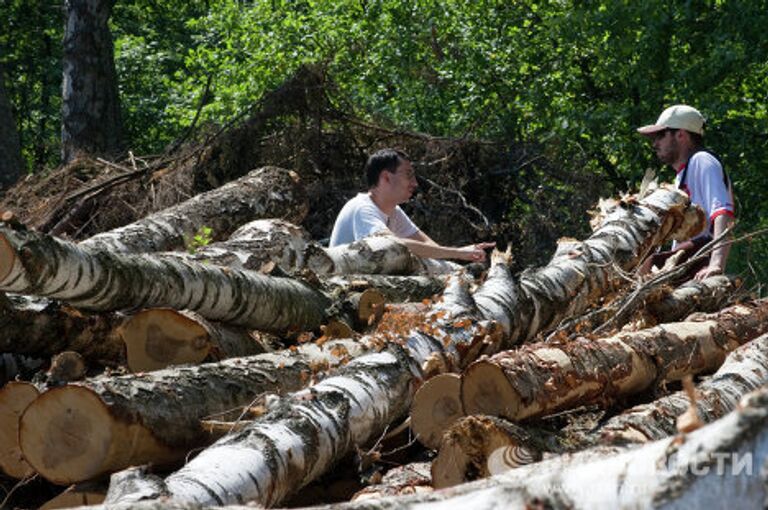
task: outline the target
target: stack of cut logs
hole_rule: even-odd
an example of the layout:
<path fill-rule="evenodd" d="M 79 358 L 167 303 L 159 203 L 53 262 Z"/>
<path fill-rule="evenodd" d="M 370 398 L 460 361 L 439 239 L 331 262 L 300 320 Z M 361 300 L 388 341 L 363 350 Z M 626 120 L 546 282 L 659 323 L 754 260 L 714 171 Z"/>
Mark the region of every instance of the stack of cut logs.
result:
<path fill-rule="evenodd" d="M 739 281 L 723 276 L 673 287 L 673 270 L 640 280 L 632 272 L 648 254 L 670 239 L 686 239 L 703 228 L 703 214 L 678 190 L 658 186 L 642 197 L 627 197 L 606 203 L 590 238 L 563 242 L 547 266 L 512 275 L 509 253 L 494 252 L 487 272 L 476 278 L 454 263 L 419 260 L 391 236 L 377 236 L 331 250 L 315 244 L 298 224 L 307 212 L 306 196 L 295 174 L 270 166 L 132 224 L 75 244 L 27 229 L 7 212 L 0 227 L 0 301 L 2 371 L 7 382 L 0 390 L 0 470 L 18 480 L 36 474 L 64 490 L 46 509 L 98 502 L 110 508 L 197 508 L 248 503 L 276 507 L 337 466 L 354 462 L 360 474 L 377 461 L 381 441 L 413 436 L 424 446 L 400 446 L 418 453 L 376 477 L 344 507 L 401 507 L 425 504 L 483 507 L 540 505 L 544 507 L 694 506 L 717 497 L 741 509 L 766 499 L 762 472 L 768 448 L 768 354 L 768 302 L 734 298 Z M 601 414 L 591 427 L 567 436 L 540 425 L 561 415 L 573 419 Z M 188 250 L 190 238 L 205 225 L 214 235 Z M 610 321 L 609 334 L 591 333 Z"/>

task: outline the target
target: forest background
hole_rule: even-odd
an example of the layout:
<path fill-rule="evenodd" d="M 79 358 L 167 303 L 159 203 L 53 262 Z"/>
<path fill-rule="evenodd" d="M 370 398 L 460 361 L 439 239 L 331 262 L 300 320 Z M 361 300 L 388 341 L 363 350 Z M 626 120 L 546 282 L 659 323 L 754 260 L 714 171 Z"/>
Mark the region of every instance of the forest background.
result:
<path fill-rule="evenodd" d="M 100 0 L 108 5 L 125 149 L 137 154 L 160 153 L 192 127 L 211 128 L 244 116 L 263 95 L 285 81 L 305 63 L 320 67 L 333 85 L 338 108 L 374 124 L 443 138 L 483 140 L 509 149 L 508 164 L 471 169 L 492 183 L 496 175 L 514 179 L 506 199 L 491 219 L 514 229 L 519 243 L 547 228 L 546 242 L 532 244 L 517 257 L 522 266 L 546 260 L 558 235 L 578 235 L 588 229 L 584 203 L 637 187 L 647 167 L 654 168 L 664 180 L 671 181 L 672 171 L 660 167 L 647 142 L 635 133 L 635 127 L 653 122 L 663 108 L 677 102 L 697 106 L 707 118 L 706 143 L 722 157 L 737 193 L 738 237 L 768 227 L 768 39 L 763 35 L 768 22 L 768 3 L 762 0 L 618 1 L 462 1 L 320 0 L 313 1 L 175 0 Z M 42 0 L 3 0 L 0 15 L 6 22 L 0 37 L 0 76 L 15 119 L 25 170 L 38 175 L 61 165 L 62 47 L 67 3 Z M 768 282 L 768 238 L 761 235 L 735 245 L 728 271 L 748 275 L 759 287 Z M 530 147 L 523 161 L 511 147 Z M 360 165 L 348 170 L 357 177 Z"/>

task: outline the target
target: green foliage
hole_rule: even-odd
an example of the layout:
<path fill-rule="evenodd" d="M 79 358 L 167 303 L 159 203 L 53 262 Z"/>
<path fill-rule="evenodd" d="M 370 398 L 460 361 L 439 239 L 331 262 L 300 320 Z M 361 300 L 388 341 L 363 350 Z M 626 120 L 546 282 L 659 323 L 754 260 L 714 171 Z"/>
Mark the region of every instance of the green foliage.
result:
<path fill-rule="evenodd" d="M 22 145 L 22 152 L 29 165 L 28 169 L 57 164 L 59 159 L 59 139 L 60 131 L 59 114 L 61 107 L 61 42 L 62 36 L 61 7 L 55 3 L 43 0 L 7 0 L 0 3 L 0 16 L 4 21 L 4 28 L 0 33 L 0 66 L 4 67 L 5 87 L 12 103 Z"/>
<path fill-rule="evenodd" d="M 190 253 L 196 253 L 198 250 L 207 246 L 213 241 L 213 231 L 211 227 L 205 226 L 201 226 L 194 235 L 188 236 L 190 235 L 185 236 L 185 248 Z"/>

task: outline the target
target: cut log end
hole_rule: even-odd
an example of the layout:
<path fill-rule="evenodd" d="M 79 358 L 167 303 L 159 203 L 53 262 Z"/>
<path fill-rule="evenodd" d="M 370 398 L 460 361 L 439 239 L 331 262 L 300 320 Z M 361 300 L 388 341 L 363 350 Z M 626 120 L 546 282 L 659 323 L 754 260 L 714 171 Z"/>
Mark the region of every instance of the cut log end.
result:
<path fill-rule="evenodd" d="M 0 234 L 0 281 L 4 281 L 9 275 L 13 269 L 16 259 L 16 252 L 12 245 L 4 235 Z"/>
<path fill-rule="evenodd" d="M 369 288 L 361 293 L 359 299 L 357 306 L 357 312 L 360 323 L 369 325 L 371 316 L 376 316 L 378 310 L 383 308 L 386 302 L 385 296 L 378 289 Z"/>
<path fill-rule="evenodd" d="M 38 397 L 24 412 L 19 423 L 19 442 L 22 454 L 29 464 L 46 479 L 58 484 L 70 484 L 92 479 L 108 472 L 116 465 L 124 464 L 126 460 L 121 457 L 141 459 L 141 455 L 149 453 L 161 463 L 171 458 L 169 449 L 161 445 L 140 424 L 124 424 L 111 414 L 104 402 L 90 389 L 75 384 L 51 389 Z"/>
<path fill-rule="evenodd" d="M 106 407 L 97 396 L 85 388 L 74 386 L 66 386 L 50 390 L 39 397 L 34 404 L 29 406 L 20 421 L 19 439 L 22 452 L 29 463 L 46 478 L 55 483 L 68 484 L 91 478 L 100 473 L 97 467 L 107 455 L 106 447 L 111 441 L 111 417 Z"/>
<path fill-rule="evenodd" d="M 339 339 L 354 338 L 355 334 L 354 330 L 345 322 L 341 320 L 330 320 L 327 324 L 321 327 L 324 339 Z"/>
<path fill-rule="evenodd" d="M 514 419 L 521 405 L 521 399 L 519 394 L 512 386 L 502 370 L 499 366 L 489 362 L 481 360 L 469 366 L 462 377 L 460 394 L 463 408 L 467 415 L 478 414 L 484 414 Z"/>
<path fill-rule="evenodd" d="M 16 479 L 23 479 L 33 474 L 34 470 L 24 459 L 18 444 L 18 430 L 19 418 L 27 407 L 39 394 L 38 389 L 30 383 L 18 382 L 10 382 L 0 389 L 0 469 L 9 476 Z"/>
<path fill-rule="evenodd" d="M 510 423 L 494 417 L 484 416 L 468 416 L 459 420 L 444 434 L 440 447 L 440 451 L 432 465 L 432 484 L 437 489 L 448 487 L 501 473 L 514 468 L 541 460 L 543 454 L 525 443 L 523 431 Z"/>
<path fill-rule="evenodd" d="M 446 373 L 432 377 L 416 392 L 411 409 L 411 427 L 415 436 L 422 444 L 431 449 L 437 449 L 443 434 L 455 421 L 465 415 L 460 398 L 460 391 L 461 379 L 458 374 Z"/>
<path fill-rule="evenodd" d="M 212 348 L 210 334 L 203 325 L 192 317 L 171 309 L 157 308 L 140 311 L 127 320 L 121 328 L 120 333 L 126 346 L 126 358 L 129 369 L 134 372 L 159 370 L 172 365 L 189 363 L 194 364 L 200 363 L 208 357 Z"/>

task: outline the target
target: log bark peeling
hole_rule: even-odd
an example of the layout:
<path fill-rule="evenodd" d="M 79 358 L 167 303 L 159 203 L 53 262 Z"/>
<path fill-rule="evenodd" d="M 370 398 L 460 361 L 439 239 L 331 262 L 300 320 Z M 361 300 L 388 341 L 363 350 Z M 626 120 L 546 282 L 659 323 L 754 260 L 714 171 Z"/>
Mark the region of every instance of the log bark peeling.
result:
<path fill-rule="evenodd" d="M 695 321 L 667 324 L 633 333 L 625 333 L 602 339 L 590 340 L 582 338 L 563 344 L 533 344 L 516 351 L 508 351 L 475 363 L 466 370 L 462 378 L 461 393 L 462 403 L 467 414 L 485 414 L 504 417 L 513 421 L 540 416 L 595 401 L 608 402 L 617 397 L 635 394 L 665 381 L 680 380 L 684 375 L 711 372 L 720 366 L 729 351 L 768 331 L 768 301 L 764 300 L 750 305 L 738 305 L 709 316 L 702 315 Z"/>

